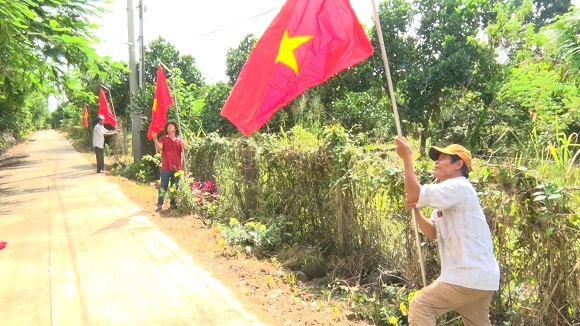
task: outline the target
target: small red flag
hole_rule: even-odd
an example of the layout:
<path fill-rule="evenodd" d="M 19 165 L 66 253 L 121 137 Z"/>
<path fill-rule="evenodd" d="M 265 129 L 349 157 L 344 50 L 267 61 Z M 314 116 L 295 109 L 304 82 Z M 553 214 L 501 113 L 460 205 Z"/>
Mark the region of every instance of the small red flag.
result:
<path fill-rule="evenodd" d="M 90 127 L 89 126 L 88 121 L 89 115 L 88 110 L 86 105 L 85 104 L 83 108 L 83 112 L 82 125 L 86 128 Z"/>
<path fill-rule="evenodd" d="M 162 68 L 160 64 L 158 67 L 155 93 L 152 110 L 151 121 L 148 131 L 148 139 L 151 140 L 153 136 L 152 133 L 157 131 L 157 133 L 162 131 L 166 122 L 166 116 L 168 108 L 174 104 L 168 87 L 166 77 Z"/>
<path fill-rule="evenodd" d="M 102 87 L 100 89 L 99 110 L 98 115 L 103 115 L 105 119 L 104 120 L 104 124 L 109 124 L 113 126 L 114 127 L 116 127 L 117 123 L 117 121 L 109 106 L 105 93 Z"/>
<path fill-rule="evenodd" d="M 350 5 L 349 0 L 288 0 L 255 46 L 243 68 L 220 114 L 227 118 L 247 136 L 265 124 L 274 114 L 279 109 L 301 94 L 308 88 L 324 82 L 335 74 L 366 59 L 372 54 L 373 50 L 369 40 Z"/>

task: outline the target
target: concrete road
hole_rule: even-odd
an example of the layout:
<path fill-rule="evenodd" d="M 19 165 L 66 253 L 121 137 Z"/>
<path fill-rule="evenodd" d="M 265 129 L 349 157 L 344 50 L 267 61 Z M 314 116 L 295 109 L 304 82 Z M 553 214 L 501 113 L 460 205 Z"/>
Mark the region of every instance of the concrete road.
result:
<path fill-rule="evenodd" d="M 245 310 L 226 288 L 196 264 L 194 260 L 150 221 L 143 210 L 130 202 L 115 184 L 108 182 L 106 176 L 94 173 L 96 168 L 82 157 L 65 138 L 54 131 L 41 131 L 32 135 L 31 141 L 23 146 L 22 155 L 4 161 L 0 169 L 0 240 L 8 241 L 8 246 L 0 252 L 0 325 L 263 325 L 255 315 Z"/>

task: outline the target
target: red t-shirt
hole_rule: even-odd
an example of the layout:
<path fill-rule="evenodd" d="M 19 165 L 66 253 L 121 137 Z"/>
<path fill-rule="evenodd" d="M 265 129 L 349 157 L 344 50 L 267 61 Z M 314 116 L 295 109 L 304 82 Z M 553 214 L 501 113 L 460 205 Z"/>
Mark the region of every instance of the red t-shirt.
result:
<path fill-rule="evenodd" d="M 165 135 L 159 138 L 159 142 L 162 146 L 162 171 L 177 171 L 182 170 L 182 147 L 183 141 L 179 138 L 175 138 L 173 141 L 169 136 Z"/>

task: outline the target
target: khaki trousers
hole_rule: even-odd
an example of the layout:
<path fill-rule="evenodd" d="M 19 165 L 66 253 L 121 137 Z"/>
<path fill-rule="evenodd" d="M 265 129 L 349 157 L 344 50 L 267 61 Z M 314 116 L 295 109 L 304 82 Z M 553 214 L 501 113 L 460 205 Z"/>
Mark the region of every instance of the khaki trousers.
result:
<path fill-rule="evenodd" d="M 408 321 L 410 326 L 432 326 L 436 325 L 436 318 L 452 310 L 460 314 L 465 326 L 487 326 L 491 325 L 489 318 L 489 308 L 494 291 L 478 290 L 440 282 L 435 282 L 430 285 L 422 289 L 419 294 L 415 296 L 411 302 Z"/>

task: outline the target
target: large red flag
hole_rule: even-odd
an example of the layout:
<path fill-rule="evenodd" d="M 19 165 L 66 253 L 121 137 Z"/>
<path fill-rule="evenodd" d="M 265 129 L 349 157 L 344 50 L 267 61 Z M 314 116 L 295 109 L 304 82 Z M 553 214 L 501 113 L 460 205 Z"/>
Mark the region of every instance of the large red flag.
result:
<path fill-rule="evenodd" d="M 153 103 L 151 119 L 151 123 L 148 130 L 148 139 L 152 140 L 152 132 L 161 132 L 166 122 L 166 116 L 168 108 L 174 104 L 168 87 L 166 77 L 162 68 L 160 64 L 158 67 L 155 94 Z"/>
<path fill-rule="evenodd" d="M 265 124 L 276 111 L 304 92 L 307 88 L 321 83 L 340 71 L 358 63 L 372 55 L 373 49 L 348 0 L 288 0 L 277 15 L 256 45 L 243 68 L 221 112 L 223 116 L 227 118 L 247 136 Z"/>
<path fill-rule="evenodd" d="M 86 104 L 85 104 L 83 108 L 83 112 L 82 125 L 86 128 L 90 127 L 89 126 L 88 121 L 89 115 L 88 110 Z"/>
<path fill-rule="evenodd" d="M 102 87 L 101 86 L 100 91 L 99 108 L 98 115 L 103 115 L 105 119 L 104 120 L 104 124 L 109 124 L 113 126 L 114 127 L 116 127 L 117 123 L 116 119 L 110 108 L 104 91 Z"/>

